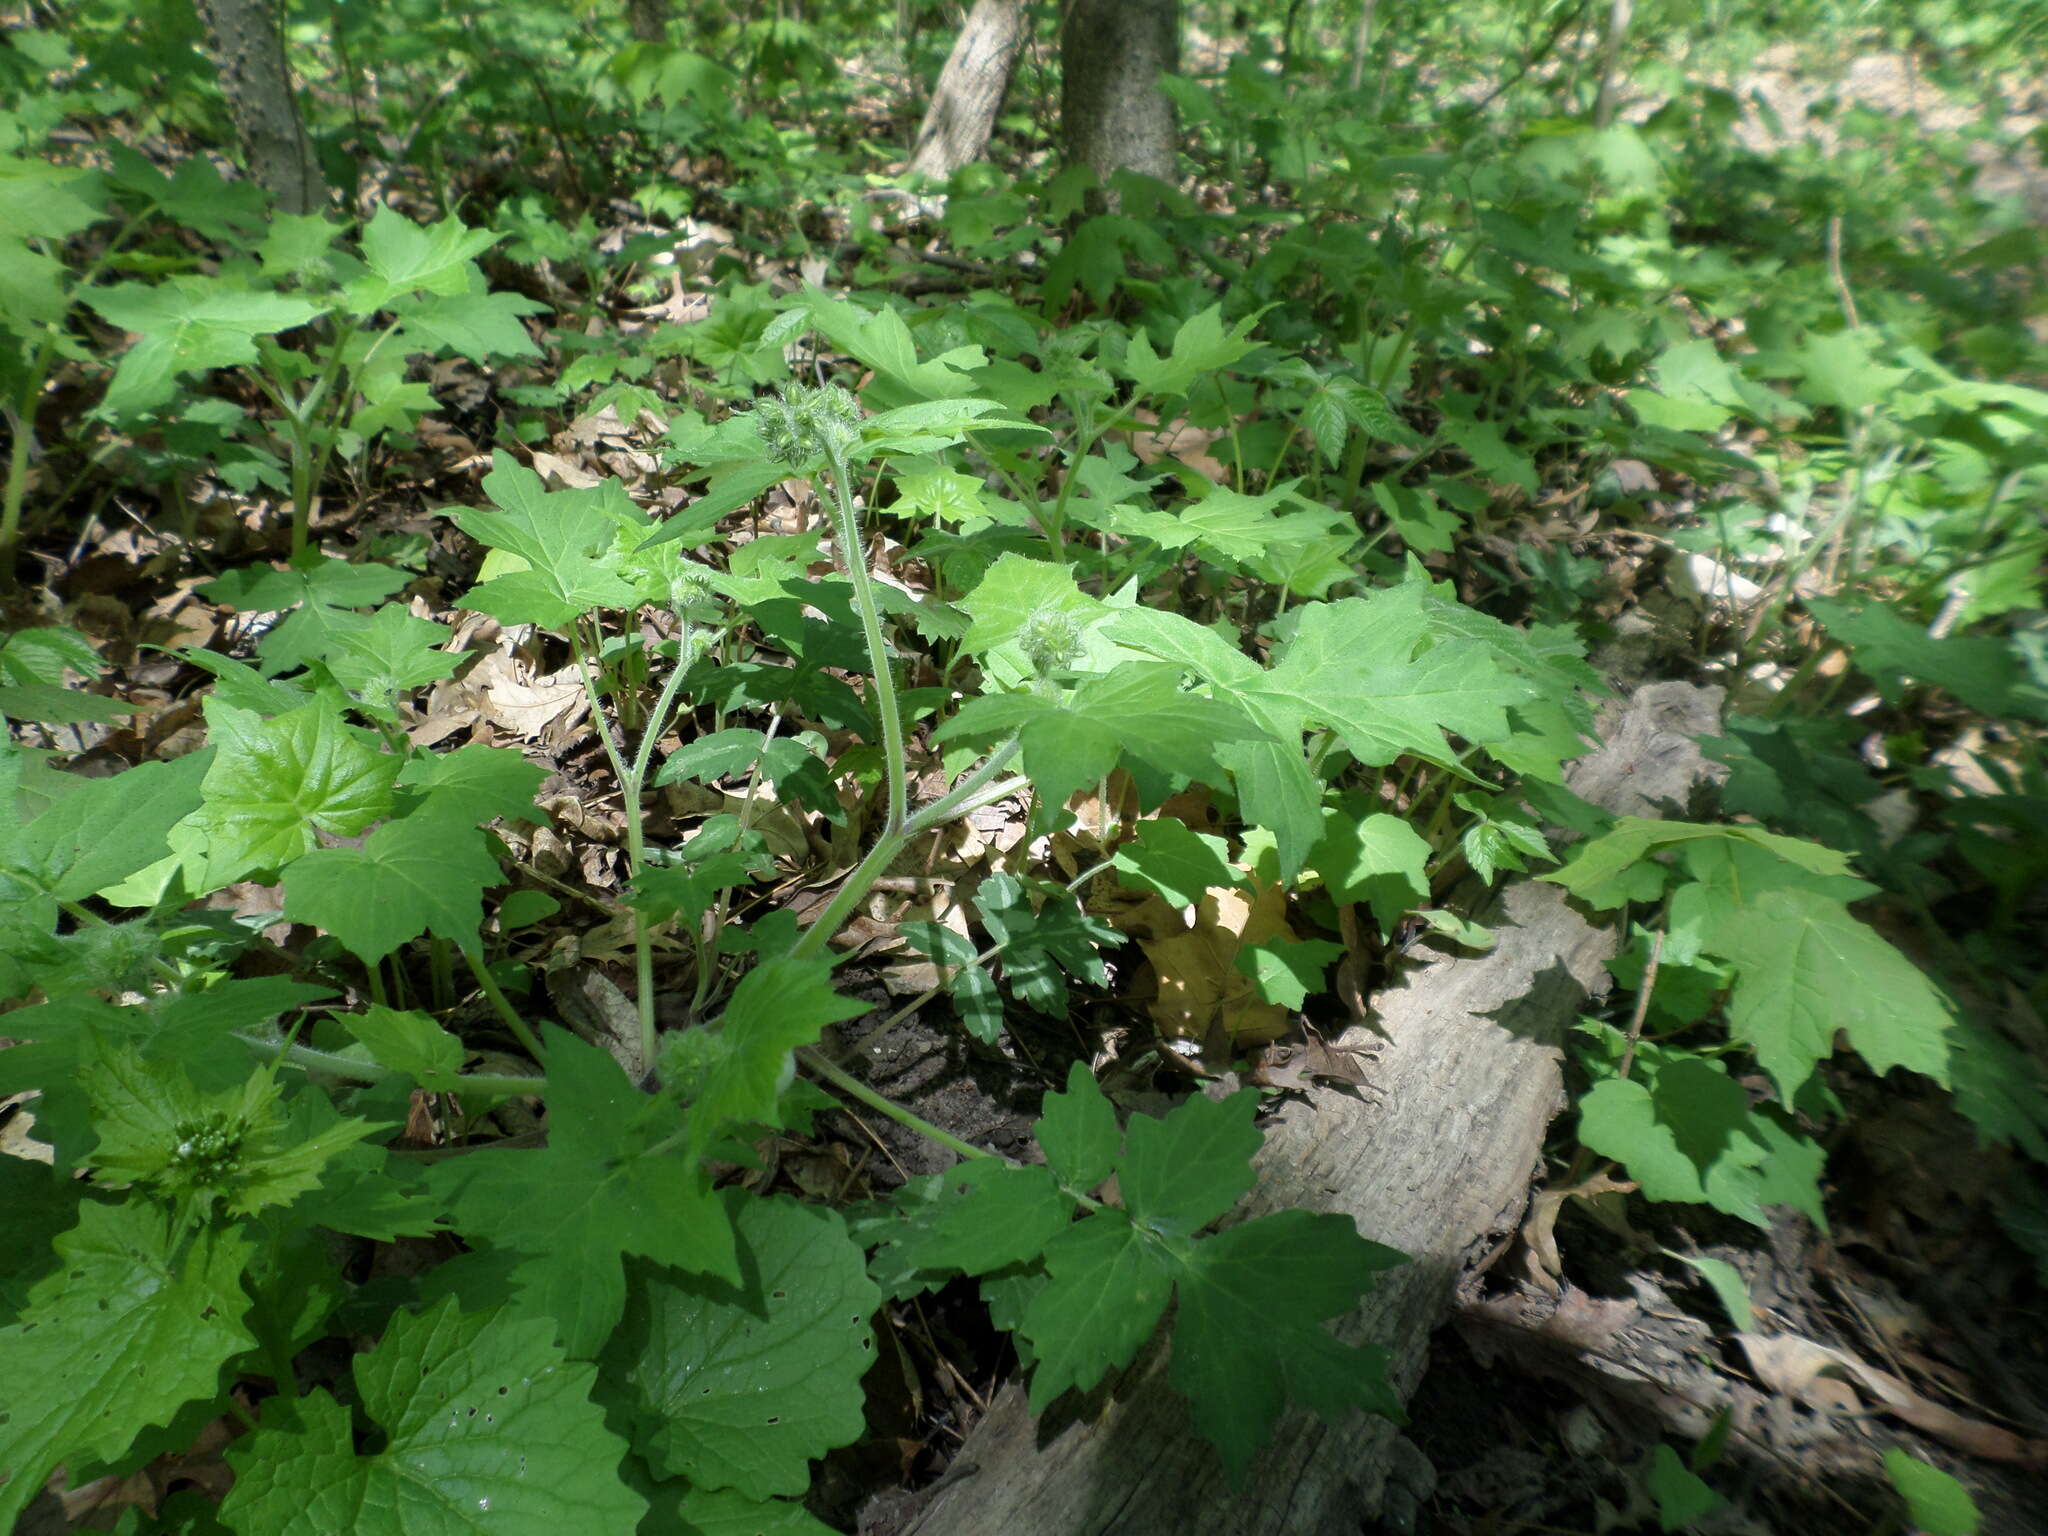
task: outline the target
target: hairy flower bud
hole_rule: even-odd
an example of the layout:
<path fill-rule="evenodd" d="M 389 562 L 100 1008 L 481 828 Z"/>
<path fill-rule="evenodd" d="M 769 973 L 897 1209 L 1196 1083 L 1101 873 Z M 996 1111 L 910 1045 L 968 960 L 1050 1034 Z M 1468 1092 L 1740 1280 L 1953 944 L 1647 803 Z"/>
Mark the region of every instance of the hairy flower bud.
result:
<path fill-rule="evenodd" d="M 1019 632 L 1019 645 L 1039 677 L 1047 677 L 1073 666 L 1081 655 L 1083 630 L 1075 613 L 1061 610 L 1041 610 L 1028 615 Z"/>
<path fill-rule="evenodd" d="M 753 412 L 764 448 L 772 461 L 800 469 L 822 458 L 843 458 L 858 440 L 862 417 L 859 404 L 852 394 L 836 383 L 814 388 L 796 382 L 779 388 L 777 396 L 760 401 Z"/>

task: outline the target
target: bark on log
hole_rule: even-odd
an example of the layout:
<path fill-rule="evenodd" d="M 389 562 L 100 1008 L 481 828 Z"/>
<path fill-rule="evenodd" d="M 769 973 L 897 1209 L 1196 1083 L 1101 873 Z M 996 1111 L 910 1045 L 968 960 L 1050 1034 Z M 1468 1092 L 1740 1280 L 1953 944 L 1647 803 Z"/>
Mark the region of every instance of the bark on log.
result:
<path fill-rule="evenodd" d="M 302 214 L 325 208 L 329 192 L 303 127 L 286 59 L 279 14 L 270 0 L 198 0 L 198 7 L 249 174 L 265 190 L 281 213 Z"/>
<path fill-rule="evenodd" d="M 940 74 L 905 173 L 944 181 L 961 167 L 983 158 L 1026 35 L 1023 0 L 977 0 Z"/>
<path fill-rule="evenodd" d="M 1460 1273 L 1519 1224 L 1550 1120 L 1562 1106 L 1561 1039 L 1588 996 L 1603 986 L 1616 935 L 1577 914 L 1553 885 L 1509 885 L 1480 916 L 1500 937 L 1488 955 L 1435 957 L 1374 1000 L 1375 1027 L 1349 1030 L 1342 1044 L 1377 1053 L 1364 1096 L 1288 1105 L 1269 1129 L 1248 1214 L 1300 1205 L 1352 1214 L 1364 1236 L 1408 1252 L 1412 1262 L 1387 1274 L 1337 1331 L 1349 1342 L 1373 1342 L 1391 1352 L 1390 1377 L 1404 1400 L 1422 1377 L 1431 1332 L 1450 1314 Z M 1394 1425 L 1360 1416 L 1336 1426 L 1290 1411 L 1241 1492 L 1232 1488 L 1165 1378 L 1167 1346 L 1159 1339 L 1131 1368 L 1078 1406 L 1070 1399 L 1034 1424 L 1017 1385 L 1006 1387 L 955 1458 L 958 1471 L 907 1529 L 921 1536 L 1100 1536 L 1179 1536 L 1188 1531 L 1229 1531 L 1234 1536 L 1352 1536 L 1379 1512 L 1398 1437 Z M 1603 743 L 1571 776 L 1579 794 L 1623 814 L 1646 814 L 1654 802 L 1685 806 L 1705 769 L 1689 739 L 1717 730 L 1720 690 L 1655 683 L 1602 717 Z"/>

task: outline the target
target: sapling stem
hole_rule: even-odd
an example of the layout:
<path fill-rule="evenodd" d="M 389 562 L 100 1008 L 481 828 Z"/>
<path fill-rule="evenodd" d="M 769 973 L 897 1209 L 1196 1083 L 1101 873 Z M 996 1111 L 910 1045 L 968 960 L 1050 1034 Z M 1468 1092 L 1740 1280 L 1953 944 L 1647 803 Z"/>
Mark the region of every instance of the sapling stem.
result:
<path fill-rule="evenodd" d="M 824 1079 L 840 1091 L 896 1121 L 921 1136 L 958 1153 L 963 1157 L 977 1159 L 997 1157 L 995 1153 L 975 1146 L 933 1124 L 867 1086 L 811 1049 L 799 1049 L 796 1054 L 803 1066 Z"/>
<path fill-rule="evenodd" d="M 490 1001 L 501 1020 L 537 1062 L 545 1063 L 545 1054 L 537 1037 L 507 998 L 475 949 L 464 944 L 462 952 L 480 988 Z"/>
<path fill-rule="evenodd" d="M 826 476 L 831 495 L 836 535 L 844 554 L 876 686 L 874 704 L 879 715 L 887 783 L 888 807 L 883 836 L 902 831 L 907 815 L 906 764 L 902 726 L 893 673 L 858 518 L 851 497 L 851 477 L 844 451 L 828 442 Z"/>
<path fill-rule="evenodd" d="M 596 686 L 585 644 L 579 629 L 571 628 L 572 648 L 600 739 L 620 782 L 630 871 L 635 878 L 645 869 L 645 841 L 641 801 L 656 744 L 663 733 L 694 649 L 694 625 L 678 610 L 679 650 L 676 664 L 657 699 L 654 710 L 644 723 L 638 748 L 629 763 L 621 739 L 616 739 L 604 716 L 602 698 Z M 636 1005 L 641 1061 L 651 1063 L 655 1058 L 657 1035 L 650 932 L 646 916 L 636 908 L 631 921 L 635 959 Z"/>
<path fill-rule="evenodd" d="M 359 1061 L 300 1044 L 239 1033 L 235 1037 L 262 1058 L 281 1059 L 284 1065 L 365 1084 L 380 1083 L 398 1074 L 376 1064 Z M 453 1092 L 500 1096 L 546 1096 L 549 1080 L 545 1077 L 492 1074 L 466 1074 L 455 1077 Z"/>

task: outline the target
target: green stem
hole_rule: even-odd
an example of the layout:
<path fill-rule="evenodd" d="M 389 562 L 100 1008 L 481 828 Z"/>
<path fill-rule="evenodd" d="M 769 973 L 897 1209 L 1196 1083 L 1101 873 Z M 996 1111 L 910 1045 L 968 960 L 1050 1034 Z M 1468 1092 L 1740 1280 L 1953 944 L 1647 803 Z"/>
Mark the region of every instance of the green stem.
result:
<path fill-rule="evenodd" d="M 480 988 L 490 1001 L 501 1020 L 537 1062 L 545 1063 L 545 1054 L 539 1041 L 525 1021 L 513 1007 L 475 950 L 465 945 L 462 952 Z"/>
<path fill-rule="evenodd" d="M 893 674 L 858 519 L 851 500 L 850 475 L 843 451 L 828 453 L 828 468 L 837 538 L 844 553 L 876 686 L 874 702 L 879 715 L 887 779 L 888 809 L 883 835 L 900 834 L 907 817 L 906 761 L 902 726 Z"/>
<path fill-rule="evenodd" d="M 237 1033 L 236 1038 L 264 1059 L 282 1059 L 283 1063 L 304 1070 L 367 1084 L 382 1082 L 397 1074 L 377 1064 L 358 1061 L 300 1044 Z M 452 1091 L 484 1095 L 513 1096 L 543 1096 L 549 1091 L 546 1077 L 490 1074 L 457 1075 Z"/>
<path fill-rule="evenodd" d="M 604 716 L 603 701 L 596 687 L 580 626 L 571 626 L 572 649 L 600 740 L 620 782 L 630 873 L 636 878 L 645 866 L 645 846 L 641 799 L 642 786 L 653 744 L 658 736 L 659 715 L 673 699 L 675 686 L 684 669 L 681 659 L 664 690 L 655 722 L 650 720 L 635 758 L 630 764 Z M 644 913 L 634 907 L 631 922 L 635 958 L 636 1010 L 642 1063 L 651 1069 L 656 1049 L 656 1027 L 650 931 Z"/>
<path fill-rule="evenodd" d="M 795 1053 L 802 1065 L 847 1095 L 880 1112 L 921 1136 L 971 1159 L 995 1158 L 996 1154 L 970 1144 L 895 1103 L 837 1067 L 813 1050 L 802 1048 Z"/>

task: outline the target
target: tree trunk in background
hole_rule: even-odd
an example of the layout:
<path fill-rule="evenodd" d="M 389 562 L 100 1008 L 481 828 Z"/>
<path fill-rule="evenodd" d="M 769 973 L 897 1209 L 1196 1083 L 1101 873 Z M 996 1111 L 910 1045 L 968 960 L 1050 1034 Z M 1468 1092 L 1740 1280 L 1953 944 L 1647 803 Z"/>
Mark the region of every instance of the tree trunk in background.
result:
<path fill-rule="evenodd" d="M 671 15 L 669 0 L 627 0 L 627 17 L 631 36 L 640 43 L 659 43 L 665 41 L 667 25 Z"/>
<path fill-rule="evenodd" d="M 906 170 L 908 174 L 944 179 L 960 168 L 983 157 L 1026 34 L 1024 0 L 977 0 L 939 77 Z"/>
<path fill-rule="evenodd" d="M 1178 69 L 1178 0 L 1070 0 L 1061 38 L 1063 83 L 1061 106 L 1064 147 L 1068 163 L 1087 165 L 1105 182 L 1118 170 L 1132 170 L 1168 183 L 1176 180 L 1176 125 L 1171 101 L 1157 84 L 1160 76 Z"/>
<path fill-rule="evenodd" d="M 330 196 L 303 126 L 286 62 L 280 16 L 269 0 L 197 0 L 197 8 L 206 31 L 249 175 L 264 188 L 280 212 L 301 214 L 325 208 Z"/>

